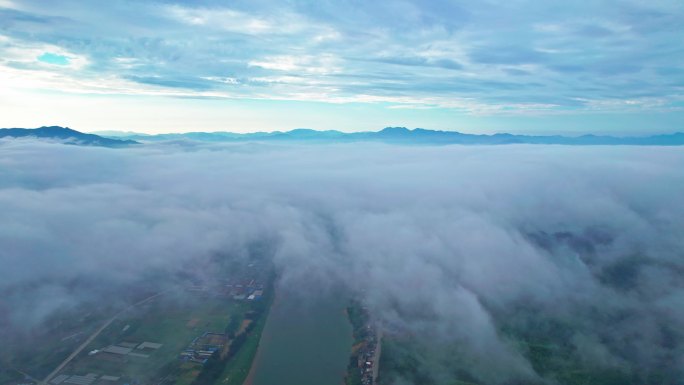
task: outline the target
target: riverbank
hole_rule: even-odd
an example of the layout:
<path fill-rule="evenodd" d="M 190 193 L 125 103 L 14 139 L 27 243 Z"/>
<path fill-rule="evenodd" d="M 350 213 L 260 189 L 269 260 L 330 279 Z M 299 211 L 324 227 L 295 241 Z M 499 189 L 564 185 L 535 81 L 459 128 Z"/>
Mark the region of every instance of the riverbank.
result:
<path fill-rule="evenodd" d="M 255 322 L 253 327 L 248 327 L 245 333 L 246 337 L 242 345 L 233 358 L 229 360 L 222 374 L 221 379 L 217 384 L 224 385 L 240 385 L 246 383 L 254 363 L 258 349 L 269 314 L 274 300 L 272 295 L 267 300 L 268 302 L 265 307 L 265 312 Z"/>
<path fill-rule="evenodd" d="M 267 319 L 273 304 L 275 295 L 274 291 L 273 278 L 271 278 L 258 305 L 247 317 L 238 320 L 231 333 L 235 333 L 235 337 L 231 340 L 226 353 L 221 355 L 221 359 L 226 362 L 216 380 L 211 383 L 218 385 L 242 385 L 245 381 L 253 364 Z"/>
<path fill-rule="evenodd" d="M 349 321 L 352 326 L 354 340 L 345 378 L 345 385 L 373 385 L 377 381 L 381 348 L 381 341 L 382 335 L 376 324 L 372 322 L 366 308 L 358 301 L 351 301 L 346 311 Z"/>
<path fill-rule="evenodd" d="M 250 362 L 249 370 L 246 377 L 242 380 L 242 385 L 252 385 L 254 378 L 254 376 L 257 370 L 259 358 L 262 353 L 262 351 L 259 347 L 265 326 L 268 321 L 268 317 L 265 317 L 261 326 L 259 336 L 260 334 L 260 338 L 257 342 L 253 357 Z M 277 294 L 274 290 L 272 300 L 270 304 L 269 309 L 277 304 L 278 298 Z"/>

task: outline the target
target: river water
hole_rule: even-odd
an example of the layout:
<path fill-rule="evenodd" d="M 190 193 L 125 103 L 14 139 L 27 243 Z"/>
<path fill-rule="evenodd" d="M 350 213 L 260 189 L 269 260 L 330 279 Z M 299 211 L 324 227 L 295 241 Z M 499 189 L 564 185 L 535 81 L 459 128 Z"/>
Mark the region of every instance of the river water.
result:
<path fill-rule="evenodd" d="M 269 314 L 252 370 L 251 385 L 338 385 L 342 384 L 351 349 L 352 339 L 352 329 L 345 312 L 346 300 L 344 296 L 322 295 L 315 298 L 305 297 L 279 289 Z"/>

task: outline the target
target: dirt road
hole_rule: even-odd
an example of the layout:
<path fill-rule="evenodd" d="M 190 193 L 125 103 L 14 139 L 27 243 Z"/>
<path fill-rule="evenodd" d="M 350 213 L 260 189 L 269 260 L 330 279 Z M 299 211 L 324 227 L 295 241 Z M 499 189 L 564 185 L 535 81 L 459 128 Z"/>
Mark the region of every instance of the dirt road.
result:
<path fill-rule="evenodd" d="M 133 304 L 117 313 L 109 319 L 94 332 L 73 352 L 56 368 L 38 384 L 41 385 L 47 385 L 52 378 L 56 375 L 84 349 L 105 329 L 117 318 L 121 315 L 133 308 L 151 300 L 163 294 L 165 292 L 161 292 L 144 299 L 134 304 Z"/>

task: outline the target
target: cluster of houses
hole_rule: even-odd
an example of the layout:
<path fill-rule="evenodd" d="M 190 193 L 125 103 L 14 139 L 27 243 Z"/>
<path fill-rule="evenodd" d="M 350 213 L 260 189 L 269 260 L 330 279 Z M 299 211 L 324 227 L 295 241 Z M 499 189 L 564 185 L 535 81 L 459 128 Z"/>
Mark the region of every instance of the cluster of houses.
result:
<path fill-rule="evenodd" d="M 372 325 L 369 324 L 365 326 L 367 328 L 363 344 L 358 351 L 358 356 L 357 367 L 360 372 L 362 385 L 373 385 L 377 374 L 377 364 L 379 339 L 376 330 Z"/>
<path fill-rule="evenodd" d="M 253 279 L 249 280 L 239 281 L 234 283 L 228 282 L 230 283 L 225 284 L 225 288 L 228 296 L 229 296 L 235 300 L 246 300 L 251 301 L 260 299 L 263 295 L 264 291 L 264 285 L 260 283 Z"/>
<path fill-rule="evenodd" d="M 222 352 L 229 341 L 229 337 L 225 334 L 221 333 L 204 332 L 201 336 L 196 337 L 179 355 L 179 360 L 186 362 L 194 362 L 204 365 L 210 357 L 217 352 Z"/>

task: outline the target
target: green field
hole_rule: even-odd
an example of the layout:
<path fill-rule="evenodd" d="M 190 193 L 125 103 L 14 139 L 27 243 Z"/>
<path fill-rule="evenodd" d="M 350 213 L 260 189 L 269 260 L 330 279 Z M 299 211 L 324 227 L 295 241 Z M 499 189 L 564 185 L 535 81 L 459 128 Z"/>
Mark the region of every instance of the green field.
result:
<path fill-rule="evenodd" d="M 252 303 L 238 302 L 223 298 L 206 298 L 198 297 L 182 302 L 160 298 L 142 306 L 116 320 L 67 367 L 61 372 L 71 374 L 81 374 L 94 373 L 118 376 L 143 383 L 154 382 L 175 383 L 186 385 L 192 382 L 194 378 L 193 373 L 203 368 L 198 364 L 182 364 L 178 359 L 179 353 L 189 345 L 192 340 L 206 332 L 223 333 L 234 318 L 242 321 L 246 312 L 251 311 Z M 89 357 L 87 352 L 114 344 L 127 343 L 140 343 L 146 341 L 164 344 L 159 349 L 146 351 L 148 358 L 121 356 L 100 353 Z"/>
<path fill-rule="evenodd" d="M 259 317 L 253 329 L 247 337 L 245 342 L 238 352 L 227 364 L 221 376 L 220 385 L 242 385 L 248 375 L 258 348 L 261 335 L 268 317 L 266 312 Z M 272 296 L 263 299 L 268 302 L 266 308 L 270 308 Z"/>
<path fill-rule="evenodd" d="M 0 369 L 0 384 L 20 381 L 25 377 L 21 373 L 15 370 L 11 369 Z"/>
<path fill-rule="evenodd" d="M 54 317 L 42 327 L 36 330 L 30 335 L 23 335 L 19 333 L 15 335 L 10 335 L 5 339 L 0 337 L 0 384 L 10 384 L 22 380 L 24 376 L 15 370 L 19 370 L 35 378 L 42 379 L 58 365 L 101 324 L 105 322 L 108 312 L 99 309 L 87 312 L 83 309 L 79 309 L 83 315 L 79 315 L 78 311 Z"/>

